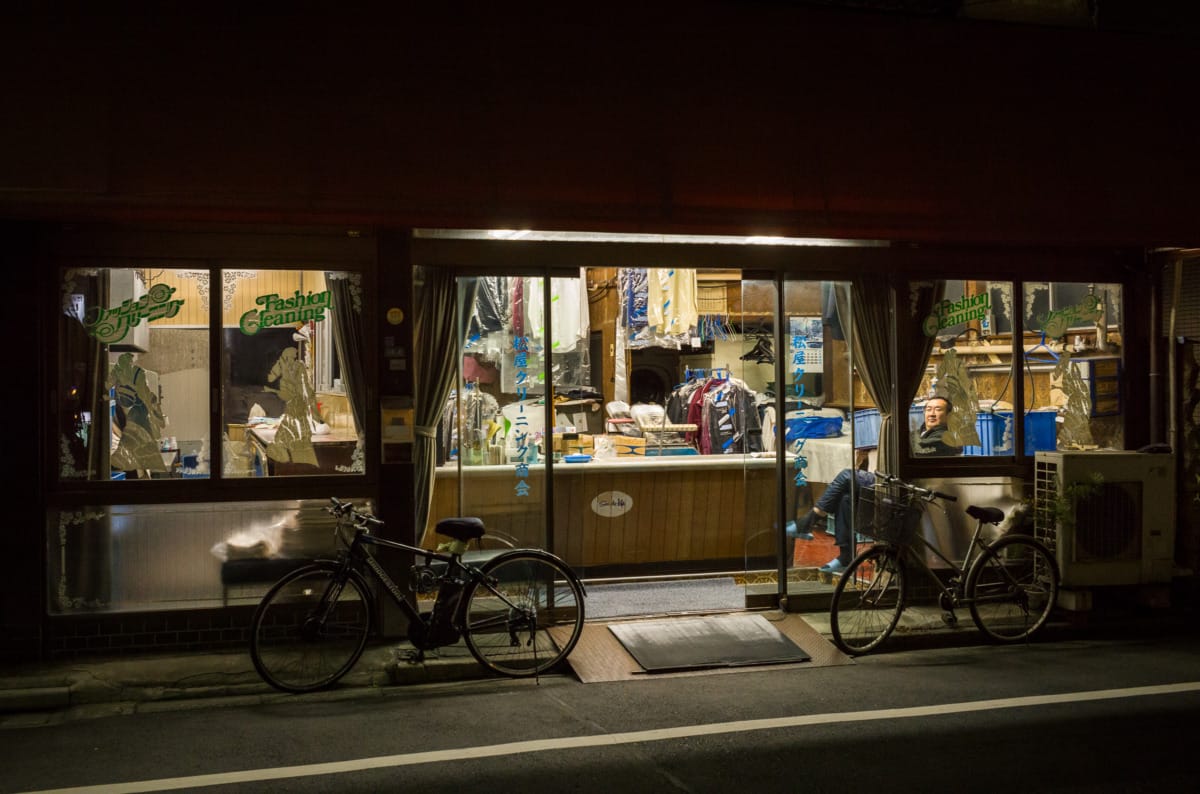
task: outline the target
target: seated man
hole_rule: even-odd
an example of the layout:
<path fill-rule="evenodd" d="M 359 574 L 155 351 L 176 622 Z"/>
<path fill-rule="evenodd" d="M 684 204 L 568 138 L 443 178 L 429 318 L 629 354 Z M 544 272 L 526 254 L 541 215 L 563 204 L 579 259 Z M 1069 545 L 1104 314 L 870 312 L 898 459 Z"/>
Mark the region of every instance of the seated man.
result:
<path fill-rule="evenodd" d="M 924 422 L 912 439 L 913 453 L 920 456 L 948 456 L 961 454 L 961 448 L 948 445 L 943 438 L 948 429 L 947 418 L 953 410 L 953 406 L 949 399 L 941 396 L 933 396 L 924 405 Z"/>
<path fill-rule="evenodd" d="M 859 470 L 843 469 L 833 480 L 809 513 L 796 524 L 796 538 L 804 540 L 813 540 L 812 525 L 818 520 L 834 514 L 835 541 L 839 549 L 839 555 L 819 569 L 824 572 L 839 573 L 848 566 L 854 555 L 855 544 L 851 520 L 851 478 L 857 479 L 857 488 L 869 488 L 875 483 L 874 473 Z M 961 448 L 946 444 L 943 437 L 947 429 L 946 417 L 952 410 L 952 403 L 946 397 L 934 396 L 927 401 L 924 411 L 924 421 L 921 427 L 912 437 L 913 454 L 924 456 L 944 456 L 961 454 Z"/>

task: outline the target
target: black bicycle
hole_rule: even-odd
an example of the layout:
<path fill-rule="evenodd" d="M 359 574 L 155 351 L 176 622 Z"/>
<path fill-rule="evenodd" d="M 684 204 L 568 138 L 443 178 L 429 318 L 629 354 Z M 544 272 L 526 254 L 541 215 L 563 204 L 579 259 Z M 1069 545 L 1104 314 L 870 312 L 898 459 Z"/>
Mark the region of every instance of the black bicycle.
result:
<path fill-rule="evenodd" d="M 1043 627 L 1055 605 L 1060 578 L 1055 558 L 1045 546 L 1028 535 L 1008 534 L 987 543 L 981 537 L 984 524 L 999 525 L 1005 513 L 996 507 L 971 505 L 964 511 L 978 522 L 962 564 L 950 560 L 918 533 L 925 506 L 941 501 L 957 501 L 956 497 L 907 483 L 893 476 L 877 472 L 874 486 L 860 489 L 855 512 L 855 532 L 877 541 L 855 557 L 836 584 L 831 607 L 831 631 L 835 644 L 849 654 L 864 654 L 880 646 L 895 630 L 907 603 L 907 572 L 912 566 L 925 572 L 936 588 L 945 623 L 957 626 L 956 607 L 967 607 L 976 626 L 992 641 L 1011 642 L 1026 640 Z M 923 550 L 930 550 L 951 569 L 952 575 L 945 585 L 925 562 Z"/>
<path fill-rule="evenodd" d="M 362 654 L 374 625 L 374 599 L 366 577 L 372 574 L 409 619 L 409 637 L 419 661 L 425 651 L 458 643 L 460 637 L 477 662 L 494 672 L 511 677 L 535 676 L 556 667 L 573 650 L 583 630 L 585 588 L 567 564 L 551 553 L 534 549 L 506 549 L 477 566 L 462 559 L 468 544 L 487 534 L 479 518 L 450 518 L 439 521 L 435 531 L 451 540 L 434 551 L 378 537 L 371 531 L 383 527 L 383 522 L 334 497 L 326 510 L 335 517 L 336 560 L 317 560 L 282 577 L 264 596 L 252 618 L 250 652 L 256 670 L 272 687 L 297 694 L 329 687 L 350 671 Z M 431 611 L 423 613 L 408 600 L 367 549 L 372 545 L 416 554 L 409 585 L 417 596 L 435 596 Z"/>

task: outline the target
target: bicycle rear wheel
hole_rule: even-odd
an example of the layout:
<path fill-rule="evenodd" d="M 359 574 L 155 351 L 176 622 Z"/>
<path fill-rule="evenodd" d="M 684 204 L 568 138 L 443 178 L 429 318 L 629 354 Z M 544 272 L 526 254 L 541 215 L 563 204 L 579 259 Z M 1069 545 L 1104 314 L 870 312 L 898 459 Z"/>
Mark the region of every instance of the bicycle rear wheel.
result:
<path fill-rule="evenodd" d="M 481 568 L 486 580 L 475 580 L 465 595 L 463 638 L 470 652 L 483 666 L 503 675 L 521 677 L 536 675 L 553 668 L 571 652 L 584 628 L 584 592 L 578 579 L 566 564 L 552 555 L 536 551 L 520 550 L 499 555 Z"/>
<path fill-rule="evenodd" d="M 352 668 L 363 652 L 371 624 L 371 602 L 368 589 L 360 576 L 351 572 L 344 582 L 338 582 L 339 565 L 333 563 L 317 563 L 292 572 L 273 585 L 256 609 L 251 625 L 251 657 L 256 669 L 266 682 L 279 690 L 295 693 L 315 691 L 332 685 Z"/>
<path fill-rule="evenodd" d="M 840 649 L 849 654 L 864 654 L 878 647 L 893 631 L 905 606 L 905 573 L 897 548 L 885 545 L 875 545 L 860 553 L 841 576 L 834 591 L 830 617 L 833 640 Z"/>
<path fill-rule="evenodd" d="M 968 573 L 964 592 L 973 620 L 983 633 L 991 639 L 1000 642 L 1014 642 L 1029 638 L 1045 624 L 1056 602 L 1059 582 L 1056 562 L 1043 544 L 1027 536 L 1007 536 L 985 548 Z"/>

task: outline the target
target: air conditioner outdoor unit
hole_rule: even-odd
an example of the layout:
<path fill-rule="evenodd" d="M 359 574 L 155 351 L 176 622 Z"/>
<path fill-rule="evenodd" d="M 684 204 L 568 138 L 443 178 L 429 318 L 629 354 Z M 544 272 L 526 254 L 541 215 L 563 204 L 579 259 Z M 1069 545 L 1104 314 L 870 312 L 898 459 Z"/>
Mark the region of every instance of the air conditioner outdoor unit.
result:
<path fill-rule="evenodd" d="M 1175 535 L 1175 464 L 1173 455 L 1110 451 L 1069 452 L 1037 452 L 1035 460 L 1035 535 L 1056 553 L 1064 587 L 1140 584 L 1170 581 L 1173 576 Z"/>

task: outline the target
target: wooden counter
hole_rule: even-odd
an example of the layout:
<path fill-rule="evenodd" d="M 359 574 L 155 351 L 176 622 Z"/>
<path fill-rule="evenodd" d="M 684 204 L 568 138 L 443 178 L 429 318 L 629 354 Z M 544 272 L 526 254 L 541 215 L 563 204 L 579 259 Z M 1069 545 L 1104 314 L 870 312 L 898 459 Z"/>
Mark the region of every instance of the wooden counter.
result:
<path fill-rule="evenodd" d="M 463 467 L 463 514 L 482 517 L 489 529 L 512 536 L 522 545 L 551 548 L 571 565 L 581 567 L 683 563 L 696 570 L 703 562 L 741 565 L 746 556 L 770 556 L 774 550 L 776 458 L 731 455 L 678 458 L 621 458 L 577 464 L 554 464 L 554 539 L 546 542 L 545 465 L 530 465 L 527 496 L 517 495 L 518 476 L 513 465 Z M 452 464 L 437 469 L 430 526 L 440 517 L 458 515 L 459 470 Z M 437 544 L 436 536 L 427 528 L 422 545 L 431 548 Z M 794 511 L 796 488 L 789 486 L 789 501 Z"/>

